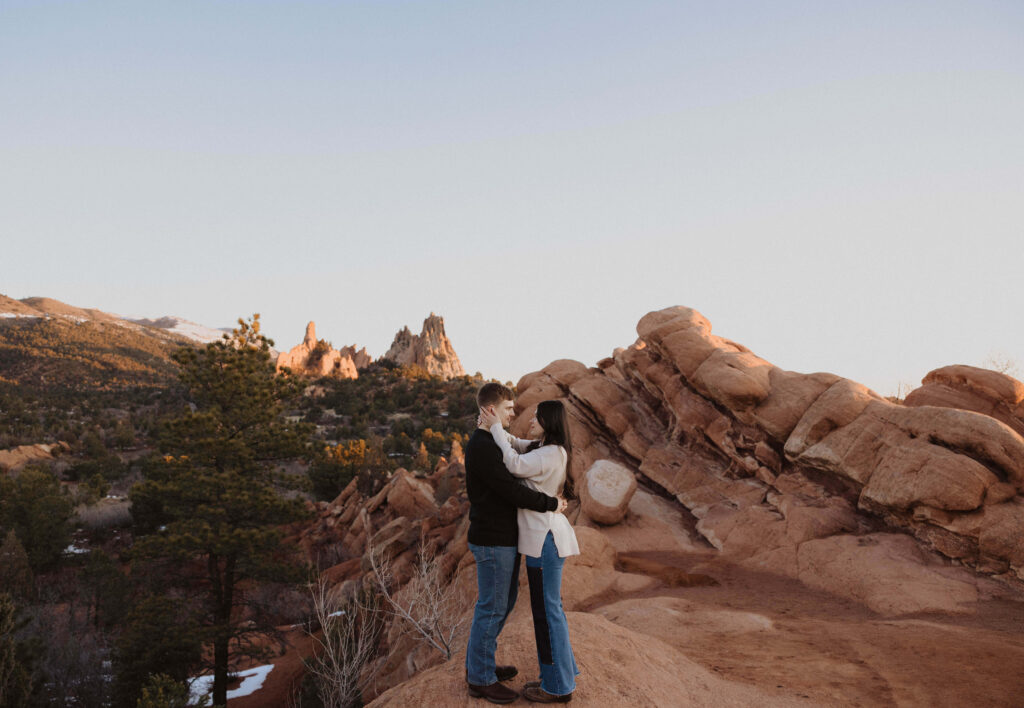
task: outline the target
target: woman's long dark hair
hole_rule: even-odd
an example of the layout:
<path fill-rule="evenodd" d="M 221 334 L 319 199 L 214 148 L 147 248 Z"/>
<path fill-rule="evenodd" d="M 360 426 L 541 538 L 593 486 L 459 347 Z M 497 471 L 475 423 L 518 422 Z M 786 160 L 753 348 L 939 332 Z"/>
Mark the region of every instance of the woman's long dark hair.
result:
<path fill-rule="evenodd" d="M 538 446 L 549 445 L 553 444 L 562 446 L 565 450 L 567 455 L 566 476 L 563 492 L 565 498 L 570 499 L 575 498 L 574 483 L 571 475 L 572 453 L 572 446 L 567 412 L 563 403 L 558 400 L 546 400 L 539 403 L 536 410 L 536 418 L 543 431 L 543 436 Z"/>

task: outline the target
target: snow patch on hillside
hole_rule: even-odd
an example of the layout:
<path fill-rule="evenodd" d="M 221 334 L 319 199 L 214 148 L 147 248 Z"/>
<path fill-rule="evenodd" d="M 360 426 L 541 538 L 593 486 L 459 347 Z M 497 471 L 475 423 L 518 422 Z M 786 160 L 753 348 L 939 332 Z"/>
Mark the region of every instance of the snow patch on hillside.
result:
<path fill-rule="evenodd" d="M 232 678 L 241 679 L 241 684 L 236 688 L 227 691 L 227 700 L 251 695 L 261 688 L 266 678 L 273 669 L 274 665 L 264 665 L 251 668 L 234 674 Z M 197 703 L 202 697 L 207 696 L 211 693 L 214 679 L 213 675 L 205 675 L 190 679 L 190 700 Z"/>
<path fill-rule="evenodd" d="M 214 329 L 175 316 L 167 316 L 156 319 L 138 318 L 123 318 L 127 321 L 137 324 L 160 329 L 196 341 L 204 343 L 220 340 L 225 331 L 230 332 L 230 330 Z"/>

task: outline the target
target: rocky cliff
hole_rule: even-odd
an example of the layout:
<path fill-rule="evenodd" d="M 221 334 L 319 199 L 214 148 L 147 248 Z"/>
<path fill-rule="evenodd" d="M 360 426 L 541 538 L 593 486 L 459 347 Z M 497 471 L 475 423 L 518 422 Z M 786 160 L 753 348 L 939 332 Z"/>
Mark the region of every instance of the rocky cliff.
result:
<path fill-rule="evenodd" d="M 941 389 L 948 405 L 902 405 L 888 401 L 856 382 L 828 373 L 801 374 L 778 368 L 739 344 L 712 334 L 710 321 L 692 309 L 677 307 L 647 314 L 638 324 L 639 340 L 590 369 L 576 362 L 559 361 L 519 381 L 520 434 L 538 400 L 557 397 L 567 400 L 575 420 L 577 477 L 597 458 L 614 458 L 677 500 L 690 512 L 697 531 L 715 548 L 736 559 L 799 578 L 830 573 L 823 560 L 850 547 L 850 540 L 878 530 L 910 533 L 925 547 L 987 574 L 1024 579 L 1024 497 L 1024 440 L 1012 426 L 1021 401 L 1022 385 L 998 374 L 964 379 L 964 366 L 931 373 L 922 392 L 908 397 L 908 402 L 925 402 L 925 393 Z M 1007 422 L 973 410 L 947 407 L 954 399 L 949 397 L 950 381 L 972 380 L 973 384 L 958 384 L 979 410 L 1002 411 Z"/>
<path fill-rule="evenodd" d="M 453 346 L 445 332 L 443 318 L 432 313 L 424 322 L 420 335 L 413 335 L 409 328 L 405 327 L 397 333 L 390 348 L 381 358 L 388 360 L 400 365 L 421 367 L 429 373 L 447 379 L 466 375 Z"/>

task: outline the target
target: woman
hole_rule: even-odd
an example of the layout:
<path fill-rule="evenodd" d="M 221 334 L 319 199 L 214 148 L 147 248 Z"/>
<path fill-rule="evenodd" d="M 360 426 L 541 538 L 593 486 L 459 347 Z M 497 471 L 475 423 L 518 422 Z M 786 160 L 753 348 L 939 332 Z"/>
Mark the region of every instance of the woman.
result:
<path fill-rule="evenodd" d="M 561 578 L 564 561 L 567 556 L 579 554 L 577 539 L 570 523 L 561 513 L 518 509 L 518 550 L 525 554 L 541 681 L 526 683 L 522 696 L 533 702 L 569 702 L 575 687 L 575 677 L 579 672 L 572 652 L 567 623 L 561 600 Z M 552 496 L 571 495 L 572 486 L 567 474 L 571 457 L 571 444 L 566 411 L 561 401 L 550 400 L 539 403 L 527 435 L 536 439 L 523 454 L 517 453 L 512 444 L 519 442 L 504 430 L 493 407 L 485 408 L 480 419 L 502 451 L 504 463 L 511 473 L 533 488 Z"/>

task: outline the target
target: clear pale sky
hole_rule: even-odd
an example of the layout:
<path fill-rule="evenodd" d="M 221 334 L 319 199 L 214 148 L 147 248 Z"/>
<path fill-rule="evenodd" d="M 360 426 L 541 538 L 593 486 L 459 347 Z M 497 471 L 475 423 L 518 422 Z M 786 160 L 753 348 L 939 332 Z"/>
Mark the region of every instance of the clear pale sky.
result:
<path fill-rule="evenodd" d="M 282 350 L 300 342 L 307 320 L 337 346 L 355 342 L 379 356 L 403 324 L 417 332 L 431 310 L 441 314 L 466 370 L 513 381 L 559 357 L 593 363 L 636 338 L 635 324 L 646 312 L 679 303 L 700 310 L 720 333 L 787 370 L 836 372 L 888 394 L 946 363 L 982 364 L 995 353 L 1024 364 L 1024 8 L 1021 2 L 405 2 L 90 2 L 0 1 L 0 292 L 16 298 L 40 295 L 118 313 L 152 317 L 173 314 L 217 328 L 256 311 Z"/>

